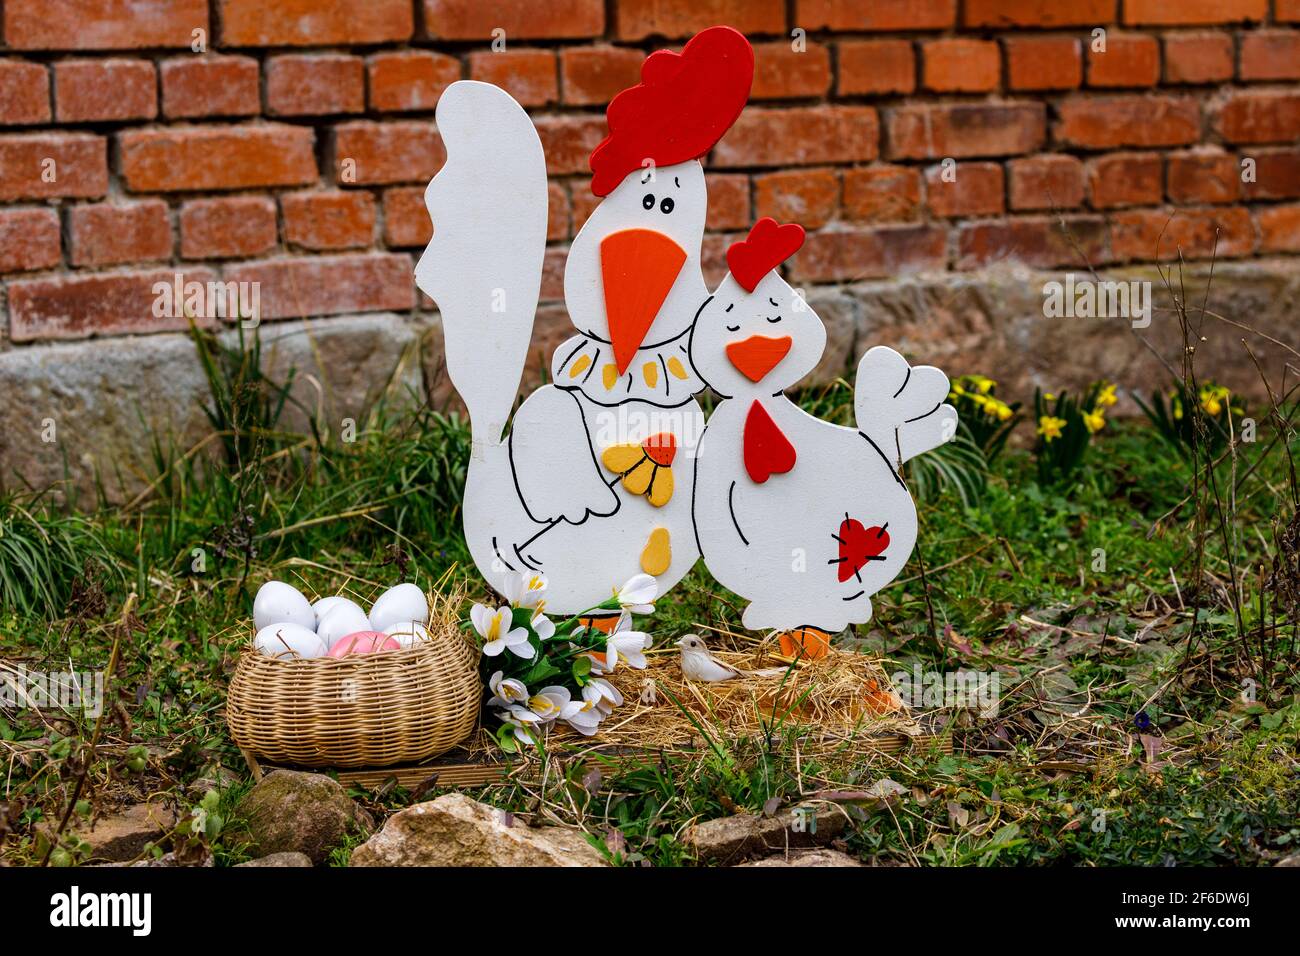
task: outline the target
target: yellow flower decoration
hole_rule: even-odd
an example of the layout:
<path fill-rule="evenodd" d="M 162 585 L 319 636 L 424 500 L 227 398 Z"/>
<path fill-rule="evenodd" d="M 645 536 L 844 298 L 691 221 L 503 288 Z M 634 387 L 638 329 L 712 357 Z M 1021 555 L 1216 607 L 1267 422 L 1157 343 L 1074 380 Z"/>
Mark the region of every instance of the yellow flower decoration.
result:
<path fill-rule="evenodd" d="M 1230 390 L 1223 386 L 1207 385 L 1200 390 L 1201 405 L 1204 411 L 1211 416 L 1217 416 L 1222 412 L 1225 402 L 1230 398 Z"/>
<path fill-rule="evenodd" d="M 1045 443 L 1049 443 L 1053 440 L 1062 436 L 1062 430 L 1067 424 L 1066 420 L 1049 415 L 1045 415 L 1040 418 L 1037 433 L 1044 438 Z"/>
<path fill-rule="evenodd" d="M 1082 421 L 1090 434 L 1094 434 L 1103 428 L 1105 424 L 1104 413 L 1100 407 L 1091 412 L 1082 414 Z"/>
<path fill-rule="evenodd" d="M 606 468 L 620 476 L 623 487 L 634 495 L 646 495 L 652 506 L 661 507 L 671 499 L 675 487 L 671 466 L 676 453 L 676 440 L 674 434 L 663 432 L 649 437 L 640 443 L 629 443 L 610 446 L 602 453 L 602 461 Z"/>

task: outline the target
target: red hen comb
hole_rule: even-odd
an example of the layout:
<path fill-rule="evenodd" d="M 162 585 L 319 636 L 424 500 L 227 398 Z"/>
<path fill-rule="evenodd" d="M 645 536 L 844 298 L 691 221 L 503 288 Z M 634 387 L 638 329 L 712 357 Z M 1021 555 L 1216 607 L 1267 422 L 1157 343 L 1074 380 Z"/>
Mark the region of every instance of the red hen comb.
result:
<path fill-rule="evenodd" d="M 748 292 L 752 292 L 766 274 L 784 262 L 802 246 L 805 236 L 805 228 L 795 223 L 779 224 L 771 217 L 765 217 L 758 220 L 745 240 L 732 244 L 727 251 L 727 261 L 732 276 Z"/>
<path fill-rule="evenodd" d="M 732 27 L 718 26 L 704 30 L 689 41 L 680 54 L 663 49 L 652 54 L 643 62 L 640 83 L 616 95 L 607 109 L 608 136 L 592 152 L 589 163 L 593 172 L 592 193 L 602 197 L 614 190 L 631 171 L 641 168 L 648 159 L 661 168 L 701 157 L 715 145 L 740 114 L 750 93 L 754 68 L 754 53 L 747 39 Z"/>

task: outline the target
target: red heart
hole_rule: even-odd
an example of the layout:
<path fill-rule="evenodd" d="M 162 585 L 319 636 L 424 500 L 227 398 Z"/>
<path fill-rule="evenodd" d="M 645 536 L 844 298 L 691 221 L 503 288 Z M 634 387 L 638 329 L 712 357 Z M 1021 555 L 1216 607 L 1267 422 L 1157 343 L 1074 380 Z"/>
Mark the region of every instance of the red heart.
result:
<path fill-rule="evenodd" d="M 796 451 L 759 401 L 755 400 L 752 404 L 746 419 L 743 436 L 744 440 L 744 462 L 747 473 L 755 483 L 764 483 L 773 473 L 785 473 L 791 471 L 796 462 Z"/>
<path fill-rule="evenodd" d="M 838 580 L 843 582 L 857 575 L 859 570 L 870 560 L 879 556 L 887 549 L 890 540 L 886 527 L 876 526 L 868 528 L 855 519 L 850 518 L 846 515 L 835 538 L 839 541 Z"/>
<path fill-rule="evenodd" d="M 641 444 L 644 451 L 651 461 L 660 466 L 666 467 L 671 466 L 677 451 L 675 434 L 669 432 L 661 432 L 644 439 Z"/>

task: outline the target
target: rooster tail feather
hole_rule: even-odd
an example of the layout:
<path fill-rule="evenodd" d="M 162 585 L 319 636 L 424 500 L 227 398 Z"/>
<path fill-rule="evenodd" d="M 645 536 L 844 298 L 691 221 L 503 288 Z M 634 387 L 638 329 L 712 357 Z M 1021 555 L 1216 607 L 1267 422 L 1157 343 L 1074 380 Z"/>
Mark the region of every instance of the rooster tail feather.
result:
<path fill-rule="evenodd" d="M 540 288 L 546 241 L 548 190 L 544 154 L 536 129 L 524 109 L 502 89 L 484 82 L 458 81 L 446 89 L 437 105 L 436 120 L 448 158 L 426 189 L 425 199 L 434 227 L 433 236 L 415 268 L 416 283 L 440 308 L 448 375 L 469 411 L 475 447 L 500 444 L 527 359 Z"/>

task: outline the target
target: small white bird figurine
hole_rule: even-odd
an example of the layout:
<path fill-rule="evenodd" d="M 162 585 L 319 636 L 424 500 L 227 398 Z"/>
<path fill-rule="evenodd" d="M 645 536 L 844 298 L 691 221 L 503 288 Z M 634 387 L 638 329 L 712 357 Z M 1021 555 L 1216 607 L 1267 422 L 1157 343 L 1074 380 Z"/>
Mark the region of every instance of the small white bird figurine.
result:
<path fill-rule="evenodd" d="M 711 654 L 700 636 L 692 634 L 679 639 L 676 643 L 680 650 L 682 672 L 687 679 L 708 682 L 718 682 L 732 679 L 742 676 L 765 677 L 774 677 L 782 674 L 788 669 L 783 667 L 751 671 L 739 669 L 717 659 Z"/>

